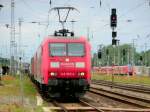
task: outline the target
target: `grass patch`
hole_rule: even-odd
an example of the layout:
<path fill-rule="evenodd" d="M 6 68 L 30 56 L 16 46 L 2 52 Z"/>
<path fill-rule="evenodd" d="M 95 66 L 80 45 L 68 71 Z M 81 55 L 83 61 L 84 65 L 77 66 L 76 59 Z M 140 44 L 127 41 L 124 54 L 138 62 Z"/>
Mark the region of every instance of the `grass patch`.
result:
<path fill-rule="evenodd" d="M 37 112 L 43 112 L 43 110 L 41 106 L 39 106 L 35 108 L 34 111 Z"/>
<path fill-rule="evenodd" d="M 28 95 L 35 96 L 37 92 L 37 91 L 33 84 L 27 76 L 25 77 L 24 78 L 23 84 L 24 88 L 24 91 L 25 95 L 30 96 Z"/>
<path fill-rule="evenodd" d="M 6 104 L 8 105 L 0 105 L 0 112 L 43 112 L 42 107 L 40 106 L 38 106 L 34 108 L 23 107 L 23 106 L 16 104 L 10 104 L 12 105 Z"/>
<path fill-rule="evenodd" d="M 2 82 L 3 86 L 0 87 L 0 95 L 7 95 L 11 93 L 11 95 L 19 95 L 20 93 L 20 86 L 21 88 L 20 84 L 20 80 L 19 76 L 12 76 L 6 75 L 8 76 L 3 76 L 2 78 Z M 23 86 L 24 95 L 27 96 L 35 96 L 37 92 L 34 86 L 30 80 L 27 76 L 23 76 L 23 80 L 21 82 Z"/>
<path fill-rule="evenodd" d="M 16 104 L 10 104 L 12 105 L 7 104 L 9 105 L 1 105 L 0 107 L 0 111 L 5 112 L 30 112 L 30 110 L 21 106 Z"/>
<path fill-rule="evenodd" d="M 2 95 L 6 96 L 11 95 L 15 95 L 15 96 L 19 95 L 19 80 L 17 80 L 13 77 L 11 76 L 4 76 L 3 75 L 2 80 L 1 82 L 3 86 L 0 86 L 0 92 L 1 90 L 0 95 L 0 96 L 4 96 Z"/>
<path fill-rule="evenodd" d="M 7 76 L 3 76 L 2 79 L 1 84 L 2 82 L 2 86 L 0 86 L 0 112 L 31 112 L 43 112 L 41 107 L 37 107 L 36 104 L 36 97 L 37 91 L 34 85 L 30 80 L 28 76 L 26 75 L 23 76 L 22 81 L 20 81 L 20 77 L 19 76 L 15 76 L 5 75 Z M 25 106 L 21 105 L 21 90 L 20 86 L 21 82 L 23 86 L 24 105 Z"/>
<path fill-rule="evenodd" d="M 150 77 L 146 76 L 128 76 L 114 75 L 114 82 L 125 83 L 133 84 L 137 84 L 150 85 Z M 92 73 L 92 79 L 95 80 L 101 80 L 112 81 L 112 75 L 111 74 L 107 75 L 105 75 L 98 73 Z"/>

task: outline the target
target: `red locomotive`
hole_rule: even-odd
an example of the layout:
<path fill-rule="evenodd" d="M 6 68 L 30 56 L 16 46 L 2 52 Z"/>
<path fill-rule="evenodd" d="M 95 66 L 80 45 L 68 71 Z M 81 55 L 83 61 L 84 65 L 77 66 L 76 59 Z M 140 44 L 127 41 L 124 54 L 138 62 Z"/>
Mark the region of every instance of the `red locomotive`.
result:
<path fill-rule="evenodd" d="M 44 40 L 38 49 L 31 61 L 31 76 L 33 80 L 35 80 L 40 87 L 44 92 L 48 92 L 48 94 L 52 97 L 60 97 L 66 95 L 74 96 L 75 97 L 79 97 L 85 94 L 86 91 L 89 90 L 91 76 L 90 72 L 91 66 L 91 61 L 90 63 L 91 58 L 90 53 L 90 45 L 88 41 L 83 37 L 78 38 L 72 37 L 71 37 L 51 36 Z"/>

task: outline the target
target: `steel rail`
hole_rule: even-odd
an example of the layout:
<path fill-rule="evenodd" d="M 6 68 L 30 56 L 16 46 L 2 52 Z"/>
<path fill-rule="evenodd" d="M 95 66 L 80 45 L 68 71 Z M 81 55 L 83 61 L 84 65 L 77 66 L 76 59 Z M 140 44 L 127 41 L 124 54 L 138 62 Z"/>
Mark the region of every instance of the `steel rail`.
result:
<path fill-rule="evenodd" d="M 53 104 L 61 108 L 64 112 L 68 112 L 68 109 L 61 104 L 56 101 L 53 101 Z"/>
<path fill-rule="evenodd" d="M 98 108 L 99 107 L 96 107 L 85 101 L 81 99 L 79 101 L 91 107 L 95 110 L 99 112 L 106 112 L 104 111 L 103 110 Z"/>
<path fill-rule="evenodd" d="M 114 83 L 107 81 L 103 81 L 99 80 L 101 81 L 93 81 L 92 84 L 94 84 L 106 86 L 112 87 L 116 88 L 123 89 L 127 90 L 132 91 L 143 93 L 150 93 L 150 88 L 141 86 L 134 85 L 136 86 L 132 85 L 124 84 Z"/>
<path fill-rule="evenodd" d="M 128 94 L 119 93 L 114 91 L 105 90 L 100 88 L 91 87 L 90 92 L 100 95 L 112 98 L 113 99 L 115 99 L 121 101 L 127 102 L 141 107 L 150 108 L 150 100 L 142 98 L 136 97 L 137 96 L 132 96 Z"/>
<path fill-rule="evenodd" d="M 60 103 L 56 101 L 53 101 L 52 104 L 53 104 L 57 107 L 50 107 L 50 109 L 55 110 L 61 110 L 65 112 L 74 111 L 80 110 L 85 111 L 93 111 L 102 112 L 106 112 L 104 111 L 98 107 L 97 107 L 93 105 L 92 105 L 86 101 L 82 99 L 79 99 L 79 101 L 80 102 L 76 103 L 81 105 L 82 102 L 82 106 L 84 103 L 84 106 L 78 107 L 66 107 L 64 106 Z"/>
<path fill-rule="evenodd" d="M 78 103 L 82 103 L 88 106 L 89 107 L 81 110 L 83 111 L 84 110 L 85 111 L 90 110 L 94 110 L 95 112 L 95 110 L 99 112 L 106 112 L 101 109 L 99 109 L 99 108 L 94 106 L 83 100 L 79 99 L 80 102 Z M 71 109 L 68 109 L 56 101 L 53 101 L 53 104 L 56 106 L 61 108 L 61 110 L 64 110 L 62 111 L 67 112 Z M 84 105 L 83 107 L 85 107 Z M 72 108 L 71 110 L 73 110 Z M 74 110 L 76 110 L 75 108 Z M 79 108 L 79 110 L 80 110 L 80 109 Z"/>
<path fill-rule="evenodd" d="M 136 87 L 144 87 L 144 89 L 150 89 L 150 86 L 145 84 L 140 84 L 136 83 L 134 84 L 128 83 L 114 82 L 115 84 L 124 85 Z M 92 82 L 97 82 L 110 83 L 111 85 L 112 81 L 100 80 L 92 80 Z"/>
<path fill-rule="evenodd" d="M 96 107 L 105 111 L 109 111 L 113 112 L 111 111 L 116 112 L 150 112 L 150 109 L 139 109 L 141 108 L 137 109 L 125 108 L 117 108 L 103 107 Z M 42 107 L 45 112 L 51 112 L 51 110 L 59 111 L 63 109 L 59 107 Z M 75 108 L 70 108 L 70 111 L 74 111 L 73 110 L 75 111 L 79 110 L 84 111 L 88 111 L 86 110 L 92 111 L 93 108 L 89 107 L 85 107 L 82 109 L 77 109 L 75 110 Z M 2 111 L 0 111 L 0 112 L 4 112 Z"/>

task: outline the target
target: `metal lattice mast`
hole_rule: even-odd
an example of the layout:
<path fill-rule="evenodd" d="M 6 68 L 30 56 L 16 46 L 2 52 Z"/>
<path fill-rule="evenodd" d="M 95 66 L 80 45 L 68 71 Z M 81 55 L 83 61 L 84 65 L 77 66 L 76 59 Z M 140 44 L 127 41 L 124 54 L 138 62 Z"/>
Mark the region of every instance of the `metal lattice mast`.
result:
<path fill-rule="evenodd" d="M 11 0 L 11 31 L 10 44 L 10 71 L 12 75 L 15 71 L 14 72 L 15 68 L 15 66 L 14 68 L 15 64 L 14 61 L 15 47 L 15 18 L 14 13 L 15 1 L 13 0 Z"/>
<path fill-rule="evenodd" d="M 22 36 L 22 31 L 21 33 L 22 29 L 21 28 L 23 20 L 21 19 L 23 18 L 19 18 L 19 22 L 18 20 L 19 24 L 18 22 L 19 26 L 19 38 L 18 49 L 18 53 L 19 57 L 22 57 L 22 53 L 21 46 L 22 42 L 21 44 Z M 18 57 L 18 59 L 19 59 L 19 58 Z"/>

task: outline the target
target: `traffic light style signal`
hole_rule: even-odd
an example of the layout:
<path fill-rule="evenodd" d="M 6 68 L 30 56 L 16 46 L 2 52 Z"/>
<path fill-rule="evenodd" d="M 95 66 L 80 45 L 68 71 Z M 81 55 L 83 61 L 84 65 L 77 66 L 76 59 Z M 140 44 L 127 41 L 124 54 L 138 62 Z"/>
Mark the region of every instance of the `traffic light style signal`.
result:
<path fill-rule="evenodd" d="M 98 58 L 101 59 L 102 57 L 102 53 L 100 49 L 98 52 Z"/>
<path fill-rule="evenodd" d="M 106 55 L 109 55 L 109 50 L 107 48 L 106 53 Z"/>
<path fill-rule="evenodd" d="M 117 39 L 114 39 L 113 37 L 112 41 L 112 45 L 117 45 Z"/>
<path fill-rule="evenodd" d="M 143 61 L 143 57 L 141 55 L 140 57 L 140 61 Z"/>
<path fill-rule="evenodd" d="M 112 9 L 111 14 L 111 18 L 110 16 L 111 21 L 111 25 L 110 23 L 111 27 L 117 27 L 117 20 L 116 9 L 114 9 L 116 8 Z"/>
<path fill-rule="evenodd" d="M 123 50 L 123 56 L 127 55 L 126 54 L 126 50 L 124 48 Z"/>
<path fill-rule="evenodd" d="M 112 34 L 113 39 L 114 38 L 117 37 L 117 32 L 113 31 Z"/>

